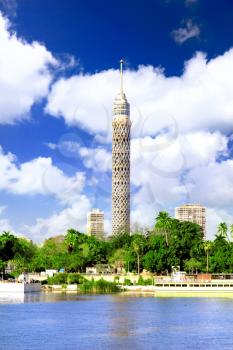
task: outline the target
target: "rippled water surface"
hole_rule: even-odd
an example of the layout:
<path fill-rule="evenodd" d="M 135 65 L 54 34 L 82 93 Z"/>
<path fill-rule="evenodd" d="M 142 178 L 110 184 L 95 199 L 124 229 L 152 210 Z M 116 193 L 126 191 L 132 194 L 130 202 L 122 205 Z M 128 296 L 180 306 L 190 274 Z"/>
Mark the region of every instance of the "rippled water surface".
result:
<path fill-rule="evenodd" d="M 116 295 L 103 295 L 85 296 L 53 294 L 32 294 L 23 299 L 16 299 L 0 298 L 0 350 L 39 350 L 112 349 L 132 349 L 136 350 L 147 349 L 210 349 L 233 350 L 233 299 L 195 298 L 163 298 Z"/>

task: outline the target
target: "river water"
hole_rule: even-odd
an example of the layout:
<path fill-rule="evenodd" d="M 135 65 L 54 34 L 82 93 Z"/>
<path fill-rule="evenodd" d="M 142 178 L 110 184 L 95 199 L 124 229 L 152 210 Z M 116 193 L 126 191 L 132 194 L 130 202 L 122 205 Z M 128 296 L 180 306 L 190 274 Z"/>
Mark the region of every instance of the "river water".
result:
<path fill-rule="evenodd" d="M 0 298 L 0 350 L 64 350 L 89 349 L 93 350 L 106 349 L 114 350 L 119 349 L 133 350 L 154 349 L 169 349 L 186 350 L 190 349 L 233 350 L 233 299 L 215 298 L 157 298 L 153 296 L 130 296 L 121 294 L 113 295 L 90 295 L 32 294 L 23 299 L 14 299 Z"/>

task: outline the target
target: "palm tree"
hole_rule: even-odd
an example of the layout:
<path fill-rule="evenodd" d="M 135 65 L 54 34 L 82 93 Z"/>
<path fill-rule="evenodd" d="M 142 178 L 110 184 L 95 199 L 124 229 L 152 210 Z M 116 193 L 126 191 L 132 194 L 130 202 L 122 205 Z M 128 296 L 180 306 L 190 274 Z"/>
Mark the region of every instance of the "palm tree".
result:
<path fill-rule="evenodd" d="M 138 276 L 140 273 L 140 256 L 143 252 L 143 238 L 139 235 L 135 235 L 134 239 L 132 243 L 132 247 L 134 252 L 136 253 L 137 257 L 137 264 Z"/>
<path fill-rule="evenodd" d="M 218 229 L 217 231 L 219 236 L 223 238 L 227 238 L 227 234 L 228 228 L 226 223 L 224 222 L 223 222 L 218 225 Z"/>
<path fill-rule="evenodd" d="M 165 236 L 165 238 L 167 246 L 169 245 L 168 239 L 168 235 L 171 229 L 171 219 L 168 213 L 166 212 L 160 212 L 157 217 L 156 220 L 155 228 L 162 232 Z"/>
<path fill-rule="evenodd" d="M 233 223 L 230 227 L 230 231 L 231 239 L 233 239 Z"/>
<path fill-rule="evenodd" d="M 74 230 L 75 229 L 70 229 L 66 231 L 68 232 L 67 233 L 65 237 L 65 243 L 66 243 L 68 248 L 68 252 L 71 253 L 74 251 L 75 247 L 78 242 L 79 234 L 79 232 Z"/>
<path fill-rule="evenodd" d="M 208 240 L 207 239 L 204 243 L 204 249 L 206 253 L 206 269 L 208 273 L 209 270 L 209 252 L 212 246 L 212 242 Z"/>

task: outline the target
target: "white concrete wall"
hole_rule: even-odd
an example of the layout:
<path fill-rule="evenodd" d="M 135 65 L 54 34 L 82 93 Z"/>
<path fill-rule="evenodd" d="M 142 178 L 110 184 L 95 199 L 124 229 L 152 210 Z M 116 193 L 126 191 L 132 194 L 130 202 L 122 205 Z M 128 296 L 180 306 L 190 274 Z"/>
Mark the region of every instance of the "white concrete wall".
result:
<path fill-rule="evenodd" d="M 37 292 L 41 290 L 41 284 L 37 283 L 33 284 L 15 283 L 4 282 L 0 282 L 0 293 L 7 294 L 21 293 L 22 294 L 30 292 Z"/>

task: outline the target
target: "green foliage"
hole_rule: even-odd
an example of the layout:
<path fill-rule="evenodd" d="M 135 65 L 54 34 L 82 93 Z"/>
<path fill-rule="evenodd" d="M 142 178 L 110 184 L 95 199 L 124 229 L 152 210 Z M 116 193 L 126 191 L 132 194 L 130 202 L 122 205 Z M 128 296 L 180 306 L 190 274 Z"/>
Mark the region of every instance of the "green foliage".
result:
<path fill-rule="evenodd" d="M 48 269 L 65 270 L 65 274 L 58 274 L 50 279 L 49 283 L 67 284 L 72 283 L 83 284 L 80 275 L 88 267 L 100 264 L 108 264 L 116 268 L 123 268 L 127 271 L 140 273 L 143 269 L 158 274 L 170 272 L 172 266 L 180 266 L 181 270 L 191 271 L 226 272 L 233 272 L 233 243 L 230 238 L 230 234 L 233 235 L 233 224 L 228 228 L 225 223 L 220 223 L 218 227 L 218 233 L 214 241 L 203 241 L 202 232 L 200 225 L 189 222 L 182 222 L 171 217 L 165 212 L 160 212 L 157 217 L 153 230 L 145 235 L 139 232 L 131 234 L 124 232 L 118 234 L 107 241 L 99 240 L 92 236 L 88 236 L 73 229 L 68 230 L 65 236 L 57 236 L 47 239 L 40 247 L 27 240 L 16 237 L 9 232 L 4 232 L 0 237 L 0 271 L 4 276 L 7 263 L 14 267 L 14 276 L 25 271 L 34 271 L 39 272 Z"/>
<path fill-rule="evenodd" d="M 125 265 L 127 261 L 127 251 L 125 249 L 121 248 L 120 248 L 116 250 L 115 250 L 114 254 L 110 257 L 109 256 L 109 261 L 108 259 L 110 265 L 116 268 L 123 268 Z"/>
<path fill-rule="evenodd" d="M 193 273 L 195 272 L 196 273 L 200 271 L 202 266 L 202 263 L 196 259 L 194 258 L 192 258 L 188 260 L 185 263 L 185 270 L 190 273 L 190 272 Z"/>
<path fill-rule="evenodd" d="M 153 280 L 151 278 L 145 279 L 144 280 L 142 276 L 140 276 L 138 280 L 137 285 L 145 286 L 147 285 L 151 285 L 153 284 Z"/>
<path fill-rule="evenodd" d="M 86 280 L 82 275 L 75 273 L 58 273 L 51 277 L 50 278 L 49 276 L 47 281 L 49 285 L 53 285 L 68 284 L 81 284 Z"/>
<path fill-rule="evenodd" d="M 83 283 L 85 279 L 82 275 L 75 273 L 69 273 L 67 277 L 67 284 L 81 284 Z"/>
<path fill-rule="evenodd" d="M 118 234 L 113 236 L 112 237 L 110 242 L 113 249 L 114 250 L 121 248 L 128 248 L 130 246 L 131 242 L 131 237 L 128 232 L 122 232 Z"/>
<path fill-rule="evenodd" d="M 5 262 L 9 260 L 13 259 L 17 251 L 18 247 L 18 239 L 13 235 L 9 232 L 3 232 L 2 236 L 1 234 L 0 237 L 0 258 L 2 262 Z"/>
<path fill-rule="evenodd" d="M 47 277 L 49 278 L 47 280 L 49 285 L 58 285 L 67 284 L 68 273 L 67 275 L 67 273 L 58 273 L 51 277 Z"/>
<path fill-rule="evenodd" d="M 116 283 L 112 282 L 109 282 L 103 279 L 101 279 L 97 281 L 92 280 L 90 281 L 84 281 L 82 285 L 80 287 L 80 291 L 84 292 L 85 293 L 112 293 L 120 291 L 120 290 Z"/>
<path fill-rule="evenodd" d="M 124 285 L 127 286 L 133 285 L 133 284 L 130 279 L 125 278 L 124 281 Z"/>

